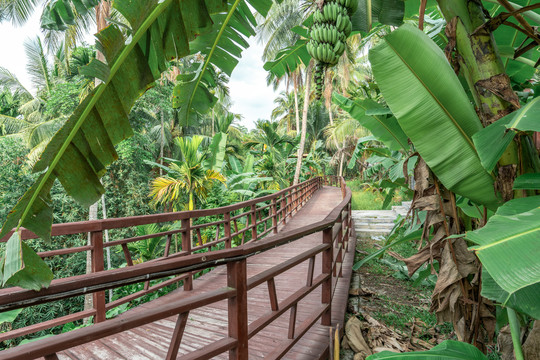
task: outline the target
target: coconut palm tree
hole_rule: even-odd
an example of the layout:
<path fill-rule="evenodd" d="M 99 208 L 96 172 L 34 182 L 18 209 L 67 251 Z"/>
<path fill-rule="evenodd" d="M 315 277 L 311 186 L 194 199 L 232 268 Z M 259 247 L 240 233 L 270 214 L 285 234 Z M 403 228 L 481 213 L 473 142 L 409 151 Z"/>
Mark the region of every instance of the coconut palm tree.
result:
<path fill-rule="evenodd" d="M 295 115 L 295 101 L 294 94 L 286 91 L 282 91 L 277 98 L 274 99 L 274 103 L 276 106 L 272 111 L 271 116 L 272 120 L 278 120 L 280 126 L 285 126 L 289 133 L 292 129 L 292 124 L 294 123 Z M 298 128 L 294 129 L 298 131 Z"/>
<path fill-rule="evenodd" d="M 215 170 L 205 168 L 204 164 L 208 153 L 201 150 L 201 144 L 204 138 L 196 135 L 192 137 L 178 138 L 175 139 L 182 155 L 182 160 L 174 161 L 165 169 L 168 173 L 166 176 L 156 178 L 151 184 L 151 191 L 150 195 L 154 204 L 161 205 L 177 210 L 181 208 L 180 203 L 183 194 L 188 196 L 187 210 L 195 210 L 195 196 L 200 200 L 204 201 L 213 185 L 218 182 L 225 183 L 226 179 L 221 173 Z"/>

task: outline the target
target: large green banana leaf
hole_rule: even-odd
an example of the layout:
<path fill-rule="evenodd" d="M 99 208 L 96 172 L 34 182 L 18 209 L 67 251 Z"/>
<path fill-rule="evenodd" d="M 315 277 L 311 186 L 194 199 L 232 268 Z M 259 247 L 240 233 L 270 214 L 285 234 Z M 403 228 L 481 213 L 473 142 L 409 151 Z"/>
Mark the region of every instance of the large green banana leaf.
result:
<path fill-rule="evenodd" d="M 514 293 L 510 294 L 502 289 L 492 278 L 488 271 L 484 268 L 482 271 L 482 288 L 481 295 L 498 303 L 528 315 L 536 319 L 540 319 L 540 306 L 538 306 L 538 299 L 540 299 L 540 282 L 537 283 L 519 290 Z"/>
<path fill-rule="evenodd" d="M 497 284 L 501 288 L 511 296 L 521 291 L 534 291 L 529 287 L 535 287 L 537 292 L 540 281 L 540 249 L 538 240 L 540 236 L 540 196 L 523 198 L 511 200 L 500 207 L 483 228 L 467 233 L 466 238 L 478 245 L 473 248 L 486 270 Z M 538 298 L 535 298 L 535 305 L 538 309 Z"/>
<path fill-rule="evenodd" d="M 370 51 L 369 58 L 373 68 L 373 73 L 385 99 L 405 133 L 411 140 L 428 165 L 447 188 L 476 202 L 493 209 L 499 205 L 493 187 L 493 178 L 482 166 L 471 137 L 482 128 L 476 113 L 458 79 L 440 48 L 425 34 L 411 25 L 406 24 L 384 38 L 381 44 Z"/>
<path fill-rule="evenodd" d="M 447 340 L 427 351 L 423 352 L 395 353 L 388 351 L 384 351 L 367 357 L 366 360 L 383 360 L 387 359 L 398 360 L 405 359 L 448 360 L 487 360 L 487 357 L 474 346 L 467 343 L 450 340 Z"/>
<path fill-rule="evenodd" d="M 351 100 L 340 94 L 334 92 L 332 96 L 332 101 L 342 109 L 350 114 L 352 118 L 356 119 L 361 125 L 369 130 L 376 138 L 384 143 L 389 148 L 393 150 L 409 150 L 407 135 L 402 130 L 395 117 L 390 117 L 386 116 L 384 107 L 372 100 L 366 99 L 357 99 Z M 374 115 L 368 116 L 366 112 Z"/>
<path fill-rule="evenodd" d="M 473 140 L 478 152 L 482 164 L 487 171 L 492 171 L 503 154 L 516 135 L 516 130 L 525 131 L 540 131 L 540 98 L 535 98 L 519 110 L 511 113 L 498 120 L 492 124 L 473 135 Z"/>
<path fill-rule="evenodd" d="M 307 40 L 299 39 L 295 44 L 282 50 L 277 54 L 275 59 L 264 64 L 264 69 L 277 78 L 279 78 L 285 75 L 293 72 L 302 64 L 306 66 L 310 63 L 311 57 L 307 51 L 306 46 Z"/>
<path fill-rule="evenodd" d="M 197 0 L 152 0 L 136 2 L 127 0 L 116 0 L 113 5 L 129 23 L 130 31 L 129 39 L 114 23 L 99 33 L 97 47 L 105 56 L 107 64 L 94 59 L 85 72 L 105 81 L 88 95 L 49 143 L 34 168 L 33 172 L 42 172 L 34 184 L 23 196 L 8 216 L 0 234 L 0 238 L 4 236 L 13 228 L 25 227 L 45 239 L 49 239 L 52 221 L 49 192 L 55 179 L 59 179 L 68 194 L 85 206 L 89 206 L 99 199 L 104 190 L 99 179 L 105 173 L 105 168 L 117 158 L 114 146 L 131 135 L 132 131 L 128 119 L 129 112 L 134 103 L 154 82 L 167 69 L 169 60 L 190 54 L 189 42 L 198 39 L 198 47 L 202 46 L 202 35 L 213 28 L 211 15 L 218 13 L 226 17 L 234 13 L 234 8 L 225 13 L 226 1 L 210 0 L 204 2 Z M 20 266 L 6 266 L 11 260 L 3 259 L 3 285 L 20 271 L 27 271 L 22 262 L 14 258 L 12 263 Z M 19 260 L 25 256 L 21 251 L 12 251 L 23 247 L 13 241 L 7 243 L 6 254 L 17 254 Z M 271 1 L 259 0 L 253 2 L 254 7 L 262 11 L 261 4 Z M 41 286 L 47 286 L 49 282 L 43 281 Z"/>
<path fill-rule="evenodd" d="M 193 123 L 198 114 L 207 112 L 217 100 L 210 90 L 215 84 L 215 69 L 219 69 L 230 77 L 238 62 L 243 50 L 250 46 L 246 39 L 255 35 L 256 20 L 248 4 L 262 15 L 266 15 L 272 4 L 272 0 L 231 0 L 226 1 L 229 11 L 221 12 L 211 15 L 214 25 L 210 31 L 197 37 L 190 45 L 191 54 L 201 54 L 204 58 L 203 62 L 195 65 L 190 74 L 184 74 L 179 77 L 180 82 L 173 90 L 173 107 L 178 108 L 179 112 L 178 118 L 181 125 L 186 125 Z"/>

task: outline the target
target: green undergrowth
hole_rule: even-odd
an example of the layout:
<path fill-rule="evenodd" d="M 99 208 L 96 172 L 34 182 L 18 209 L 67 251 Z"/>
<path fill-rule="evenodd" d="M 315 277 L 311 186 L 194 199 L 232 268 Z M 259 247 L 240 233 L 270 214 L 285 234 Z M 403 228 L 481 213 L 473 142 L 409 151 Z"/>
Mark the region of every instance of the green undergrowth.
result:
<path fill-rule="evenodd" d="M 404 263 L 387 254 L 381 258 L 373 259 L 365 264 L 360 268 L 361 278 L 368 291 L 375 293 L 368 300 L 367 309 L 373 318 L 400 333 L 407 334 L 411 332 L 411 326 L 413 321 L 420 330 L 420 338 L 427 341 L 432 337 L 434 331 L 438 334 L 450 337 L 453 330 L 451 323 L 437 324 L 436 314 L 429 312 L 431 296 L 436 280 L 434 276 L 418 280 L 417 273 L 410 278 Z M 377 242 L 370 239 L 359 239 L 358 248 L 361 253 L 357 255 L 357 261 L 378 250 Z M 399 244 L 390 250 L 405 258 L 415 254 L 417 245 L 412 241 Z"/>
<path fill-rule="evenodd" d="M 385 195 L 377 188 L 371 186 L 371 185 L 364 183 L 360 180 L 350 180 L 346 182 L 352 192 L 352 210 L 386 210 L 391 209 L 392 206 L 401 205 L 401 202 L 409 199 L 406 196 L 400 192 L 396 193 L 388 206 L 384 207 L 384 203 Z"/>

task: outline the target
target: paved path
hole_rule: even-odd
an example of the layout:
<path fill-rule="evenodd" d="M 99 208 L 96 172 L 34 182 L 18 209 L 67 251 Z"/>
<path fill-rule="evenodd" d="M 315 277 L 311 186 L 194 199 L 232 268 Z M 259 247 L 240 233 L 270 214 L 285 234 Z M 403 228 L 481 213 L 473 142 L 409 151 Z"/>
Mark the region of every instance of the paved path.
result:
<path fill-rule="evenodd" d="M 175 316 L 81 346 L 76 347 L 59 354 L 59 359 L 164 359 L 167 352 L 171 336 L 177 320 Z M 222 301 L 190 312 L 178 357 L 205 346 L 227 336 L 227 301 Z M 248 278 L 253 276 L 322 243 L 322 233 L 318 233 L 248 258 L 247 265 Z M 280 231 L 307 225 L 324 219 L 343 199 L 339 188 L 325 187 L 315 193 L 312 198 Z M 283 315 L 249 340 L 249 359 L 263 359 L 287 339 L 290 312 L 286 311 Z M 292 348 L 283 359 L 326 359 L 328 355 L 329 329 L 318 322 Z M 344 316 L 346 307 L 356 240 L 351 235 L 348 249 L 343 264 L 343 278 L 339 279 L 333 298 L 332 322 L 343 328 Z M 226 283 L 226 268 L 223 266 L 194 280 L 194 290 L 190 292 L 177 291 L 141 306 L 140 308 L 157 306 L 171 297 L 182 297 L 224 287 Z M 275 278 L 278 299 L 281 301 L 305 284 L 308 265 L 307 261 Z M 251 322 L 260 315 L 270 310 L 267 285 L 264 283 L 248 292 L 248 321 Z M 299 302 L 296 324 L 299 324 L 310 316 L 310 310 L 321 307 L 321 292 L 320 287 Z M 321 273 L 321 253 L 315 260 L 315 274 Z M 228 354 L 224 353 L 216 359 L 228 359 Z"/>

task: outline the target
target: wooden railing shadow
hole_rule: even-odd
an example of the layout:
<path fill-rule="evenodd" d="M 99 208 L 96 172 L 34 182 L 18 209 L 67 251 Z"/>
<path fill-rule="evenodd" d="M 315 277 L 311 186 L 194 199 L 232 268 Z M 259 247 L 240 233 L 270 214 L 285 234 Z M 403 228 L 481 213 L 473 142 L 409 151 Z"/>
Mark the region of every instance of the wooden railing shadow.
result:
<path fill-rule="evenodd" d="M 266 358 L 279 358 L 291 348 L 320 318 L 323 325 L 330 325 L 332 299 L 338 277 L 342 276 L 342 264 L 352 226 L 350 202 L 352 194 L 341 177 L 318 177 L 267 196 L 221 208 L 213 209 L 53 225 L 52 236 L 90 233 L 91 245 L 56 250 L 38 254 L 43 258 L 90 251 L 92 256 L 92 273 L 54 280 L 49 288 L 38 292 L 16 288 L 0 289 L 0 312 L 93 293 L 93 309 L 79 312 L 41 323 L 0 334 L 0 340 L 12 339 L 94 315 L 94 325 L 5 350 L 0 352 L 0 359 L 31 359 L 41 357 L 56 359 L 58 352 L 175 315 L 179 315 L 168 349 L 167 359 L 176 358 L 190 311 L 228 298 L 228 336 L 182 357 L 186 359 L 207 359 L 229 350 L 229 359 L 248 359 L 248 340 L 288 310 L 291 312 L 287 340 Z M 127 312 L 120 317 L 106 320 L 105 312 L 120 305 L 169 285 L 181 282 L 185 291 L 193 290 L 193 275 L 201 271 L 225 265 L 227 269 L 227 287 L 170 300 L 164 305 L 131 314 Z M 344 199 L 322 220 L 308 226 L 277 232 L 323 185 L 340 186 Z M 315 233 L 321 233 L 321 244 L 248 279 L 246 270 L 246 258 Z M 275 277 L 307 261 L 306 285 L 281 301 L 277 301 Z M 103 242 L 103 231 L 165 222 L 180 222 L 181 227 L 157 233 Z M 128 244 L 156 237 L 167 237 L 162 257 L 139 264 L 134 264 Z M 248 325 L 247 310 L 248 292 L 263 283 L 267 284 L 270 309 Z M 296 326 L 296 313 L 298 302 L 321 286 L 321 302 L 308 318 Z M 104 250 L 108 247 L 120 247 L 128 266 L 104 271 Z M 143 290 L 106 303 L 105 291 L 127 285 L 143 282 Z M 210 216 L 220 219 L 192 226 L 192 220 Z M 316 255 L 322 256 L 322 273 L 315 274 L 314 267 Z M 181 249 L 173 252 L 173 236 L 181 235 Z M 212 241 L 204 242 L 201 232 L 216 233 Z M 23 239 L 36 238 L 30 231 L 22 230 Z M 166 279 L 158 284 L 150 285 L 152 280 Z"/>

